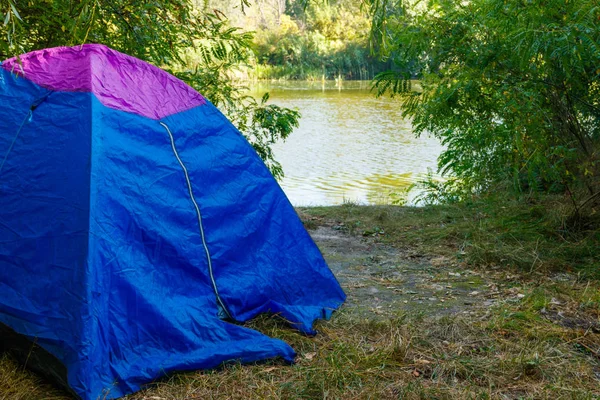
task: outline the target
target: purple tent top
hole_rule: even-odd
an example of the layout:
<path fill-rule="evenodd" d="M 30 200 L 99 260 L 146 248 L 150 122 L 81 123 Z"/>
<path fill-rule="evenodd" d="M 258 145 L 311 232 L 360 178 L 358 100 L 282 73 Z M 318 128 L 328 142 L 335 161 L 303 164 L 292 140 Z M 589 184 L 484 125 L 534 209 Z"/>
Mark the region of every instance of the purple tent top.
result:
<path fill-rule="evenodd" d="M 92 92 L 105 106 L 158 120 L 168 116 L 207 103 L 203 96 L 179 79 L 152 65 L 99 44 L 87 44 L 82 46 L 68 47 L 60 47 L 35 51 L 21 56 L 21 66 L 16 57 L 2 62 L 1 67 L 22 76 L 44 88 L 56 91 L 81 92 Z"/>

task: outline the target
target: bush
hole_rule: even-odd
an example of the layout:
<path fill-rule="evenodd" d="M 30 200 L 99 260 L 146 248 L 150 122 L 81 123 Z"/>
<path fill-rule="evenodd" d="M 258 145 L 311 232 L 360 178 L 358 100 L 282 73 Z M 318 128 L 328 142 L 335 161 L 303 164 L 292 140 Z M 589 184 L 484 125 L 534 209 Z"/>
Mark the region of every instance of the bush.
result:
<path fill-rule="evenodd" d="M 374 23 L 373 32 L 378 41 L 381 54 L 391 60 L 399 71 L 380 74 L 375 80 L 379 94 L 389 93 L 403 97 L 405 114 L 412 119 L 416 134 L 430 132 L 441 140 L 446 147 L 439 160 L 440 172 L 453 177 L 451 190 L 458 191 L 460 196 L 493 191 L 500 182 L 511 181 L 515 192 L 565 193 L 571 198 L 577 213 L 584 209 L 588 212 L 600 204 L 600 10 L 596 0 L 532 0 L 524 2 L 497 0 L 474 0 L 467 2 L 430 0 L 426 7 L 396 6 L 385 0 L 370 0 Z M 413 74 L 421 78 L 422 92 L 406 91 L 401 83 Z"/>

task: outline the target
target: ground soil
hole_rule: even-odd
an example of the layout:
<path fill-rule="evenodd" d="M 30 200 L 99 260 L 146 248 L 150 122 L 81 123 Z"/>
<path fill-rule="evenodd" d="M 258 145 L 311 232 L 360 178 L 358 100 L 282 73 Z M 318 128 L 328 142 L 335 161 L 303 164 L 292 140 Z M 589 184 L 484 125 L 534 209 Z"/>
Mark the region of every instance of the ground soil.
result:
<path fill-rule="evenodd" d="M 531 286 L 531 280 L 507 271 L 490 269 L 475 272 L 464 263 L 444 257 L 420 254 L 413 249 L 392 247 L 379 240 L 377 235 L 359 236 L 348 234 L 342 226 L 326 224 L 308 230 L 348 296 L 343 310 L 367 318 L 388 317 L 404 313 L 422 313 L 426 318 L 462 314 L 471 318 L 485 318 L 489 308 L 497 304 L 519 302 L 524 296 L 524 285 Z M 566 274 L 556 274 L 546 278 L 558 281 L 574 281 L 576 277 Z M 559 323 L 568 323 L 567 316 L 558 317 L 548 309 L 547 318 Z"/>

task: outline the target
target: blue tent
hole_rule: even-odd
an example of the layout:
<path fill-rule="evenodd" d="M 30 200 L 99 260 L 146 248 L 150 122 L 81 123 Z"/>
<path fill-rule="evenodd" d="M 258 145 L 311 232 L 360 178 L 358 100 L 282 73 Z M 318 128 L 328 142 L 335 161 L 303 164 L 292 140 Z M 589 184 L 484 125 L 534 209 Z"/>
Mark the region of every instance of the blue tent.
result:
<path fill-rule="evenodd" d="M 278 313 L 301 331 L 313 335 L 313 321 L 329 317 L 346 297 L 276 181 L 244 137 L 213 105 L 184 83 L 156 67 L 98 44 L 38 51 L 0 63 L 0 323 L 4 332 L 37 345 L 64 370 L 67 387 L 84 400 L 113 399 L 138 390 L 140 386 L 172 371 L 212 368 L 230 360 L 245 362 L 281 357 L 291 362 L 296 354 L 287 344 L 229 321 L 244 322 L 263 312 Z"/>

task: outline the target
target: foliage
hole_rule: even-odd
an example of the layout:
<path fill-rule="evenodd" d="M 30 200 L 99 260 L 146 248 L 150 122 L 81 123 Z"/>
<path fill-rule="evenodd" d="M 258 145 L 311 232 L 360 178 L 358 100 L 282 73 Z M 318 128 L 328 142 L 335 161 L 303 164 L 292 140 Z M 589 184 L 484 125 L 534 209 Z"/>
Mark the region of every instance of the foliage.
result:
<path fill-rule="evenodd" d="M 278 139 L 287 137 L 298 123 L 299 115 L 296 111 L 264 104 L 245 94 L 244 88 L 231 83 L 235 69 L 247 64 L 251 57 L 252 34 L 231 27 L 226 17 L 221 13 L 197 7 L 189 0 L 155 0 L 142 2 L 131 0 L 117 2 L 105 0 L 44 0 L 25 2 L 14 0 L 0 0 L 0 15 L 4 23 L 0 27 L 0 59 L 38 49 L 50 47 L 88 43 L 103 43 L 117 50 L 145 60 L 166 69 L 193 86 L 224 112 L 247 137 L 277 177 L 282 177 L 281 168 L 274 158 L 269 146 Z M 277 120 L 279 125 L 268 124 L 267 120 Z"/>
<path fill-rule="evenodd" d="M 427 175 L 422 179 L 413 185 L 420 190 L 415 199 L 415 204 L 426 205 L 434 205 L 440 203 L 448 204 L 460 202 L 463 198 L 461 195 L 461 181 L 455 177 L 450 177 L 446 179 L 442 179 L 436 178 L 432 170 L 428 170 Z"/>
<path fill-rule="evenodd" d="M 268 67 L 260 69 L 258 78 L 315 79 L 329 79 L 341 77 L 345 79 L 370 79 L 374 73 L 382 70 L 387 66 L 370 53 L 368 42 L 369 23 L 367 15 L 361 11 L 359 2 L 346 0 L 326 2 L 305 2 L 298 0 L 289 2 L 285 13 L 279 17 L 276 24 L 257 24 L 254 45 L 258 64 Z"/>
<path fill-rule="evenodd" d="M 600 9 L 596 0 L 529 0 L 525 1 L 475 0 L 464 2 L 437 0 L 397 3 L 387 0 L 368 0 L 373 16 L 373 33 L 380 53 L 396 64 L 396 71 L 380 74 L 374 81 L 379 94 L 389 93 L 403 97 L 406 115 L 412 118 L 416 134 L 430 132 L 441 140 L 446 148 L 439 160 L 440 171 L 453 177 L 451 192 L 460 197 L 492 190 L 499 182 L 510 180 L 517 192 L 529 191 L 567 193 L 573 200 L 578 213 L 584 207 L 588 211 L 599 203 L 600 195 Z M 401 83 L 414 74 L 421 79 L 422 91 L 407 91 Z"/>

